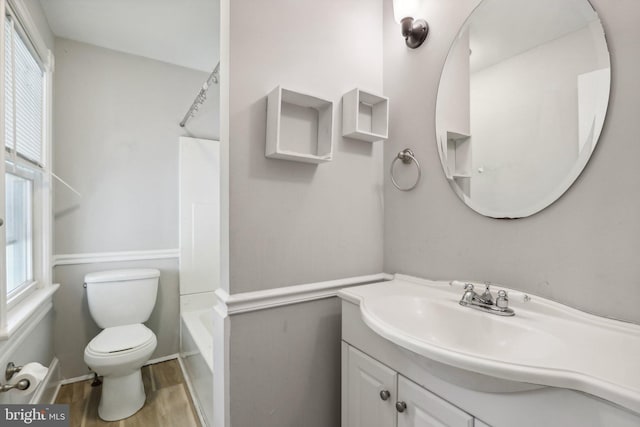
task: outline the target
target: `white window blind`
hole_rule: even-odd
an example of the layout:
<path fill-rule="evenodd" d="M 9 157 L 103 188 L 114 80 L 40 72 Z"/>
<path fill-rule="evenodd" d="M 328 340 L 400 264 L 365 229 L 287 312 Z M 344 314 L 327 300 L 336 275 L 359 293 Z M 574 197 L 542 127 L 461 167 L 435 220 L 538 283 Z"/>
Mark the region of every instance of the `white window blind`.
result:
<path fill-rule="evenodd" d="M 13 29 L 9 18 L 5 18 L 5 41 L 4 45 L 5 55 L 5 68 L 4 72 L 5 94 L 4 106 L 5 108 L 5 147 L 13 149 L 15 141 L 14 136 L 14 127 L 13 123 L 14 113 L 13 88 L 13 64 L 12 43 L 11 41 Z"/>
<path fill-rule="evenodd" d="M 6 87 L 5 112 L 5 146 L 22 158 L 30 161 L 41 166 L 44 164 L 43 157 L 43 113 L 44 91 L 44 73 L 36 59 L 18 31 L 12 19 L 7 17 L 5 23 L 5 83 Z"/>

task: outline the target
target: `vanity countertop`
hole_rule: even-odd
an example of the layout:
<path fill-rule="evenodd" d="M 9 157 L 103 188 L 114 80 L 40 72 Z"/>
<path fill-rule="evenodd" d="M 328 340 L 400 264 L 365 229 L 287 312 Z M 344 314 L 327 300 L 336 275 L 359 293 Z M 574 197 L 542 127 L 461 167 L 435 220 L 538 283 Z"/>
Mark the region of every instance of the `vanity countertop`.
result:
<path fill-rule="evenodd" d="M 512 317 L 503 317 L 461 306 L 458 302 L 464 291 L 461 282 L 432 281 L 396 274 L 394 280 L 344 289 L 339 292 L 339 297 L 359 306 L 362 319 L 374 332 L 399 346 L 425 357 L 458 368 L 502 379 L 577 390 L 603 398 L 640 414 L 640 326 L 591 315 L 543 298 L 525 294 L 495 285 L 508 291 L 511 306 L 516 314 Z"/>

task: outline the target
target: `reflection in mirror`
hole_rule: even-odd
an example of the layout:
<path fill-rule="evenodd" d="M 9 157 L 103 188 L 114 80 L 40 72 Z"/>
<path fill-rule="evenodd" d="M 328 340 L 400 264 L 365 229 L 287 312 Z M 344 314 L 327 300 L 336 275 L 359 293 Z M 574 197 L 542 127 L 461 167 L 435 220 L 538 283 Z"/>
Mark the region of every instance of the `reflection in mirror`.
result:
<path fill-rule="evenodd" d="M 602 26 L 597 14 L 586 0 L 483 0 L 470 16 L 452 45 L 441 76 L 436 109 L 436 135 L 440 155 L 445 174 L 456 194 L 471 208 L 484 215 L 497 218 L 516 218 L 529 216 L 549 206 L 568 189 L 586 165 L 597 143 L 604 121 L 608 102 L 610 82 L 609 56 Z"/>

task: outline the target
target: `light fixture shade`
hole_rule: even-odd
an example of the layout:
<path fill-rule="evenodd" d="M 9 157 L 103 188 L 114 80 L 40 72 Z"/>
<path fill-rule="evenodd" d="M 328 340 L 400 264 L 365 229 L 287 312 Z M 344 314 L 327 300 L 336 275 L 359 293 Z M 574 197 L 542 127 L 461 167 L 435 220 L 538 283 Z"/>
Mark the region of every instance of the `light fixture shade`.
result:
<path fill-rule="evenodd" d="M 409 17 L 413 18 L 417 18 L 420 11 L 420 0 L 393 0 L 393 4 L 394 16 L 396 22 L 401 23 L 402 19 Z"/>

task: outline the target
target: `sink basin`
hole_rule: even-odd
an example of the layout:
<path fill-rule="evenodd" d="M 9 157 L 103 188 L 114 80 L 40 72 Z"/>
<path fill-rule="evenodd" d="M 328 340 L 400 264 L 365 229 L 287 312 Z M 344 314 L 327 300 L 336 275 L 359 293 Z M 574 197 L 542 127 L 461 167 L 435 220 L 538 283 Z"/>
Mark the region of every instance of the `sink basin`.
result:
<path fill-rule="evenodd" d="M 350 288 L 341 291 L 338 296 L 359 305 L 362 319 L 366 325 L 379 335 L 401 347 L 423 357 L 460 369 L 505 380 L 578 390 L 606 399 L 640 414 L 640 326 L 624 323 L 587 314 L 539 297 L 527 297 L 516 291 L 507 290 L 510 296 L 510 305 L 517 313 L 512 317 L 503 317 L 461 306 L 458 303 L 464 288 L 445 282 L 437 282 L 396 275 L 393 281 Z"/>
<path fill-rule="evenodd" d="M 408 341 L 413 337 L 440 349 L 456 349 L 459 353 L 498 360 L 508 357 L 511 361 L 521 363 L 531 363 L 566 351 L 565 345 L 556 337 L 522 322 L 515 322 L 511 319 L 473 310 L 459 305 L 455 299 L 434 300 L 423 296 L 415 296 L 403 294 L 390 296 L 385 298 L 373 298 L 363 301 L 361 305 L 362 316 L 367 324 L 374 329 L 383 327 L 403 334 Z"/>

